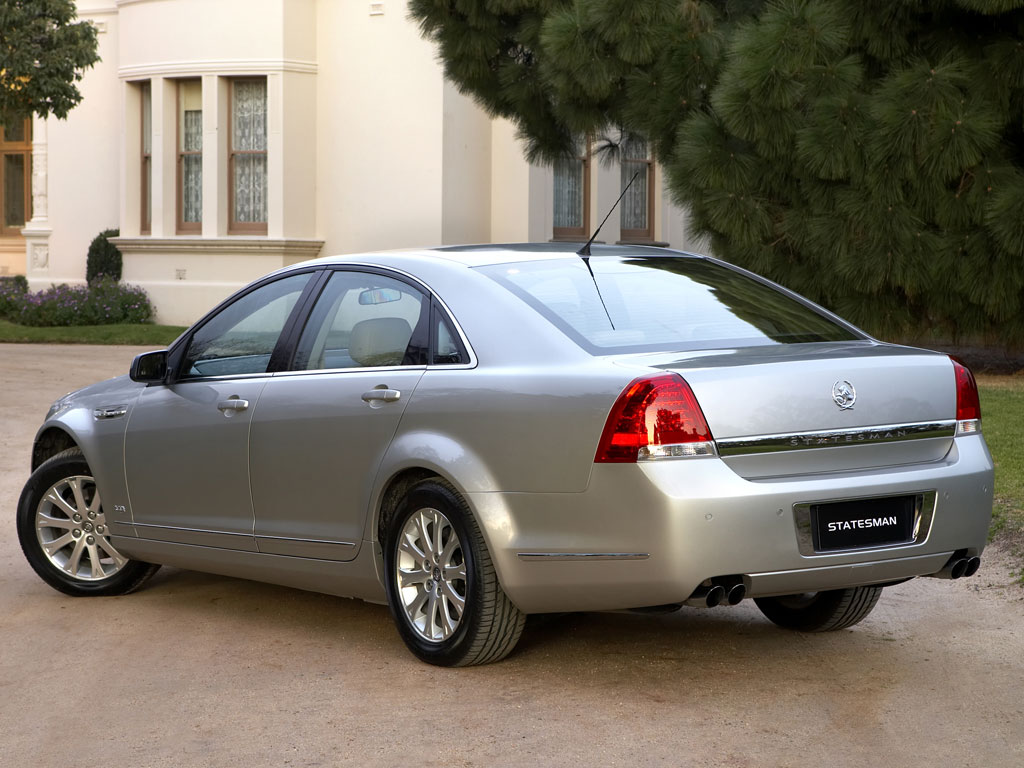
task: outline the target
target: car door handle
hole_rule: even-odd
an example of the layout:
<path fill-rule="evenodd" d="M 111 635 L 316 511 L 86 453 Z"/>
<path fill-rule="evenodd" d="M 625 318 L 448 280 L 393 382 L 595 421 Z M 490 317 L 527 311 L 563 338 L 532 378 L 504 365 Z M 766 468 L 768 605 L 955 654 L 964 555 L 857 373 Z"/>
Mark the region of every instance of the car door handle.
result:
<path fill-rule="evenodd" d="M 245 411 L 249 406 L 249 401 L 235 397 L 218 402 L 217 407 L 221 412 L 236 411 Z"/>
<path fill-rule="evenodd" d="M 374 389 L 362 394 L 361 399 L 367 403 L 380 402 L 393 402 L 399 400 L 401 396 L 401 391 L 392 389 Z"/>

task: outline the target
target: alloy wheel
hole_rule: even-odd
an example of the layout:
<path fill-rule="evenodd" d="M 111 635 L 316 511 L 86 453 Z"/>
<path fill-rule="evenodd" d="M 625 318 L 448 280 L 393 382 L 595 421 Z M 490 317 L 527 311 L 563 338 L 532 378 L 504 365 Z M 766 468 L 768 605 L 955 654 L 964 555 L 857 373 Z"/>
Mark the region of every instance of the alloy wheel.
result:
<path fill-rule="evenodd" d="M 42 552 L 54 567 L 78 581 L 97 581 L 108 578 L 119 572 L 130 561 L 115 550 L 109 539 L 109 531 L 101 505 L 100 495 L 92 476 L 76 475 L 58 480 L 46 491 L 37 507 L 35 515 L 35 530 Z"/>
<path fill-rule="evenodd" d="M 430 642 L 438 643 L 448 640 L 458 629 L 466 607 L 467 585 L 466 567 L 462 543 L 450 520 L 438 509 L 424 508 L 415 511 L 406 519 L 398 539 L 395 563 L 395 577 L 402 608 L 409 623 L 420 637 Z"/>

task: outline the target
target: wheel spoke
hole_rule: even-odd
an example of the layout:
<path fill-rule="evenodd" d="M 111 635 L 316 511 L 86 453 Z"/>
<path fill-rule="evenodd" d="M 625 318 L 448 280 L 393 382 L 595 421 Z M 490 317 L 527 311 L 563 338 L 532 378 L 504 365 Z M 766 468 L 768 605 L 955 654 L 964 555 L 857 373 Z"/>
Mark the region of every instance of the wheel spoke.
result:
<path fill-rule="evenodd" d="M 64 568 L 67 572 L 74 576 L 76 575 L 80 564 L 81 558 L 85 549 L 85 537 L 79 537 L 76 542 L 70 558 Z"/>
<path fill-rule="evenodd" d="M 94 493 L 92 501 L 88 507 L 88 511 L 96 513 L 97 517 L 101 515 L 101 499 L 98 487 L 94 489 Z"/>
<path fill-rule="evenodd" d="M 58 538 L 50 542 L 46 542 L 43 546 L 45 553 L 52 558 L 55 554 L 68 544 L 75 540 L 71 532 L 68 532 Z"/>
<path fill-rule="evenodd" d="M 75 528 L 77 524 L 67 518 L 59 518 L 48 514 L 40 510 L 36 517 L 36 524 L 37 528 L 57 528 L 69 530 Z"/>
<path fill-rule="evenodd" d="M 411 621 L 415 621 L 418 613 L 420 612 L 428 598 L 428 593 L 424 590 L 418 592 L 415 598 L 407 606 L 407 613 Z"/>
<path fill-rule="evenodd" d="M 80 512 L 86 512 L 88 508 L 87 504 L 85 503 L 83 491 L 81 483 L 81 479 L 77 477 L 68 478 L 68 483 L 72 490 L 75 498 L 76 511 Z"/>
<path fill-rule="evenodd" d="M 431 591 L 427 593 L 427 620 L 425 628 L 428 639 L 436 639 L 437 629 L 437 623 L 436 623 L 438 608 L 438 601 L 435 593 Z"/>
<path fill-rule="evenodd" d="M 423 584 L 430 578 L 431 574 L 421 569 L 414 570 L 399 570 L 400 587 L 404 588 L 414 584 Z"/>
<path fill-rule="evenodd" d="M 87 545 L 87 551 L 90 563 L 91 574 L 93 578 L 99 579 L 104 577 L 105 575 L 97 547 L 94 543 L 93 545 Z"/>
<path fill-rule="evenodd" d="M 456 591 L 449 582 L 442 582 L 442 591 L 447 599 L 459 610 L 456 619 L 460 618 L 465 606 L 465 598 Z"/>
<path fill-rule="evenodd" d="M 418 540 L 422 545 L 423 553 L 429 553 L 431 540 L 428 531 L 429 520 L 427 520 L 425 511 L 421 511 L 417 517 L 418 535 Z"/>
<path fill-rule="evenodd" d="M 447 520 L 440 515 L 440 513 L 435 512 L 434 519 L 434 534 L 433 553 L 440 564 L 442 554 L 444 550 L 443 537 L 444 528 L 451 527 Z"/>
<path fill-rule="evenodd" d="M 452 558 L 455 552 L 461 550 L 461 545 L 458 537 L 452 528 L 451 536 L 441 552 L 439 563 L 442 567 L 446 567 L 451 564 Z"/>
<path fill-rule="evenodd" d="M 423 550 L 416 546 L 414 538 L 414 534 L 408 532 L 404 532 L 399 542 L 399 550 L 408 554 L 418 561 L 422 560 L 425 554 Z"/>
<path fill-rule="evenodd" d="M 56 487 L 50 489 L 44 497 L 44 500 L 55 506 L 67 515 L 69 519 L 78 511 L 73 507 L 57 492 Z"/>
<path fill-rule="evenodd" d="M 458 616 L 452 617 L 449 611 L 449 602 L 443 599 L 439 601 L 440 612 L 442 621 L 442 636 L 446 639 L 453 634 L 458 624 L 461 613 Z"/>
<path fill-rule="evenodd" d="M 449 582 L 460 579 L 465 580 L 466 578 L 466 567 L 464 562 L 457 565 L 446 567 L 446 578 Z"/>
<path fill-rule="evenodd" d="M 114 562 L 116 568 L 119 569 L 125 565 L 129 561 L 117 551 L 105 536 L 99 538 L 97 541 L 98 545 L 109 555 Z"/>

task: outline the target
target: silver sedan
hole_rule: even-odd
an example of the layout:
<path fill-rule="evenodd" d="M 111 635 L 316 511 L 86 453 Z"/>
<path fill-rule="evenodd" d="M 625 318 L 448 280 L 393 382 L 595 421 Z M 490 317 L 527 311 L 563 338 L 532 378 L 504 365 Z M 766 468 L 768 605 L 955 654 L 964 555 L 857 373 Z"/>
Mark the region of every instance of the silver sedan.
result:
<path fill-rule="evenodd" d="M 850 627 L 870 613 L 884 587 L 918 576 L 957 578 L 977 572 L 991 514 L 993 465 L 983 437 L 976 385 L 967 367 L 943 354 L 879 342 L 814 304 L 766 280 L 718 260 L 655 248 L 594 247 L 592 256 L 579 256 L 570 245 L 469 246 L 322 259 L 279 270 L 233 295 L 164 350 L 138 356 L 129 374 L 70 394 L 54 403 L 37 435 L 17 518 L 20 542 L 30 565 L 50 586 L 74 596 L 132 592 L 162 564 L 264 581 L 388 604 L 402 638 L 419 659 L 444 666 L 500 660 L 515 648 L 528 614 L 588 610 L 714 607 L 752 598 L 768 619 L 789 630 L 820 631 Z"/>

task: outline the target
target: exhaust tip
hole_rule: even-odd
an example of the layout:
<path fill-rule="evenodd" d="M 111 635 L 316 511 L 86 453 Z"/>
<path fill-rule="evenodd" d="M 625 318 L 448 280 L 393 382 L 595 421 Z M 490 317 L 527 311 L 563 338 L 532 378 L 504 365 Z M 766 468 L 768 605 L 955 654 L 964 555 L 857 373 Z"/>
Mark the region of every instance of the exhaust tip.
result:
<path fill-rule="evenodd" d="M 952 566 L 950 570 L 950 578 L 954 579 L 958 579 L 964 576 L 970 562 L 965 557 L 956 561 Z"/>
<path fill-rule="evenodd" d="M 981 561 L 980 557 L 975 556 L 970 558 L 966 561 L 966 565 L 962 575 L 965 577 L 969 577 L 975 575 L 978 571 L 980 569 Z"/>
<path fill-rule="evenodd" d="M 705 599 L 706 606 L 710 608 L 718 606 L 726 597 L 726 590 L 720 585 L 715 585 L 710 588 Z"/>
<path fill-rule="evenodd" d="M 745 585 L 741 583 L 735 585 L 728 590 L 726 598 L 727 601 L 730 606 L 734 606 L 741 602 L 744 599 L 746 590 Z"/>

